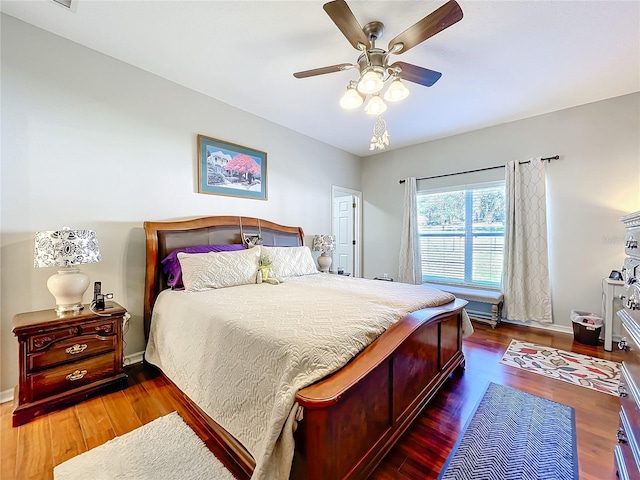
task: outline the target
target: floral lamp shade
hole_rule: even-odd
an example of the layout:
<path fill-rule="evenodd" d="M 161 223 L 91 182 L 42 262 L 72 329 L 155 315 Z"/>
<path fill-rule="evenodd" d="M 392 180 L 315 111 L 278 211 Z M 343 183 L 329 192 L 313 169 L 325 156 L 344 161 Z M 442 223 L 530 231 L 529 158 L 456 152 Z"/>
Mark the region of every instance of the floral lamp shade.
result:
<path fill-rule="evenodd" d="M 58 272 L 50 277 L 47 282 L 49 290 L 56 300 L 56 312 L 60 315 L 77 312 L 83 308 L 82 298 L 89 285 L 89 276 L 79 271 L 78 265 L 100 262 L 101 257 L 95 230 L 73 230 L 66 227 L 60 230 L 36 232 L 35 237 L 34 260 L 34 267 L 58 267 Z"/>
<path fill-rule="evenodd" d="M 313 248 L 312 246 L 313 251 L 320 251 L 324 253 L 335 250 L 335 242 L 336 244 L 335 236 L 327 234 L 321 235 L 315 235 L 313 241 Z"/>
<path fill-rule="evenodd" d="M 67 228 L 60 229 L 62 230 L 36 232 L 35 237 L 34 262 L 34 267 L 68 267 L 81 264 L 96 263 L 100 261 L 101 257 L 98 243 L 95 231 L 91 230 L 74 230 Z"/>

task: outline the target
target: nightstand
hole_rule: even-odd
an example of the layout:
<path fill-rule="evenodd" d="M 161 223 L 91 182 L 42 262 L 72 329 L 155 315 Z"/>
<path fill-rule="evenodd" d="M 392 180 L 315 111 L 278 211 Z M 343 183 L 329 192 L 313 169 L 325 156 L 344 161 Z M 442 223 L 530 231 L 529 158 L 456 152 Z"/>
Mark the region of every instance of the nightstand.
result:
<path fill-rule="evenodd" d="M 12 423 L 14 427 L 26 423 L 38 415 L 78 402 L 91 395 L 103 390 L 125 387 L 127 376 L 123 371 L 123 323 L 128 314 L 124 308 L 113 302 L 107 302 L 107 308 L 96 313 L 90 310 L 88 305 L 78 313 L 58 316 L 54 309 L 17 314 L 13 319 L 13 332 L 19 341 L 19 381 L 15 391 Z"/>

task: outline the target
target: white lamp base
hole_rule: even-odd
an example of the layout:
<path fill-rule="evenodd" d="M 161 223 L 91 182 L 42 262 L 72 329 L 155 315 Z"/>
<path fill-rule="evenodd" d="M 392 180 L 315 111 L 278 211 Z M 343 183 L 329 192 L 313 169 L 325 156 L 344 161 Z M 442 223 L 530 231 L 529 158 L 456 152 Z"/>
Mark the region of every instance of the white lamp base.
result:
<path fill-rule="evenodd" d="M 332 259 L 331 256 L 329 256 L 328 252 L 324 252 L 318 257 L 317 262 L 318 260 L 319 270 L 322 272 L 328 272 L 330 269 L 332 263 Z"/>
<path fill-rule="evenodd" d="M 47 282 L 47 287 L 56 300 L 56 313 L 63 314 L 77 312 L 83 309 L 82 298 L 89 285 L 89 276 L 79 271 L 78 267 L 68 267 L 58 270 L 57 274 L 52 275 Z"/>

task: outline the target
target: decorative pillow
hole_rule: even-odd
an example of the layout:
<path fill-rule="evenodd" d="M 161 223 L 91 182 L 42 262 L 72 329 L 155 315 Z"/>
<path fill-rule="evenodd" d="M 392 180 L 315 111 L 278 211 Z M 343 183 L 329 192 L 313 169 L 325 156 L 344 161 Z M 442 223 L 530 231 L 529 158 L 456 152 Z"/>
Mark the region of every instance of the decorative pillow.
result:
<path fill-rule="evenodd" d="M 245 246 L 241 244 L 220 244 L 216 245 L 205 245 L 186 247 L 174 250 L 161 261 L 162 268 L 167 280 L 167 285 L 173 289 L 178 289 L 183 288 L 180 263 L 177 256 L 181 252 L 194 254 L 201 253 L 231 251 L 244 250 Z"/>
<path fill-rule="evenodd" d="M 214 288 L 221 288 L 247 284 L 255 284 L 259 263 L 260 247 L 236 251 L 202 253 L 200 254 L 188 254 L 183 252 L 177 253 L 181 265 L 183 282 L 186 290 L 191 292 L 202 291 Z"/>
<path fill-rule="evenodd" d="M 268 247 L 262 246 L 262 254 L 267 256 L 271 261 L 272 270 L 277 277 L 299 276 L 319 273 L 308 246 L 293 247 Z"/>

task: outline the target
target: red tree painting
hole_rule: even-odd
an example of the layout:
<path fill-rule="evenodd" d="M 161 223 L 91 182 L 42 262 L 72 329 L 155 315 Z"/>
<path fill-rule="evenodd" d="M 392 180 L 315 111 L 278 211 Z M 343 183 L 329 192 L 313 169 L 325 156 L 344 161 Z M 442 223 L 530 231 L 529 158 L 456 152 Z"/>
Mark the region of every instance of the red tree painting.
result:
<path fill-rule="evenodd" d="M 251 183 L 254 176 L 261 174 L 261 168 L 253 158 L 245 154 L 238 154 L 224 166 L 225 170 L 230 171 L 234 171 L 246 178 L 249 183 Z"/>

